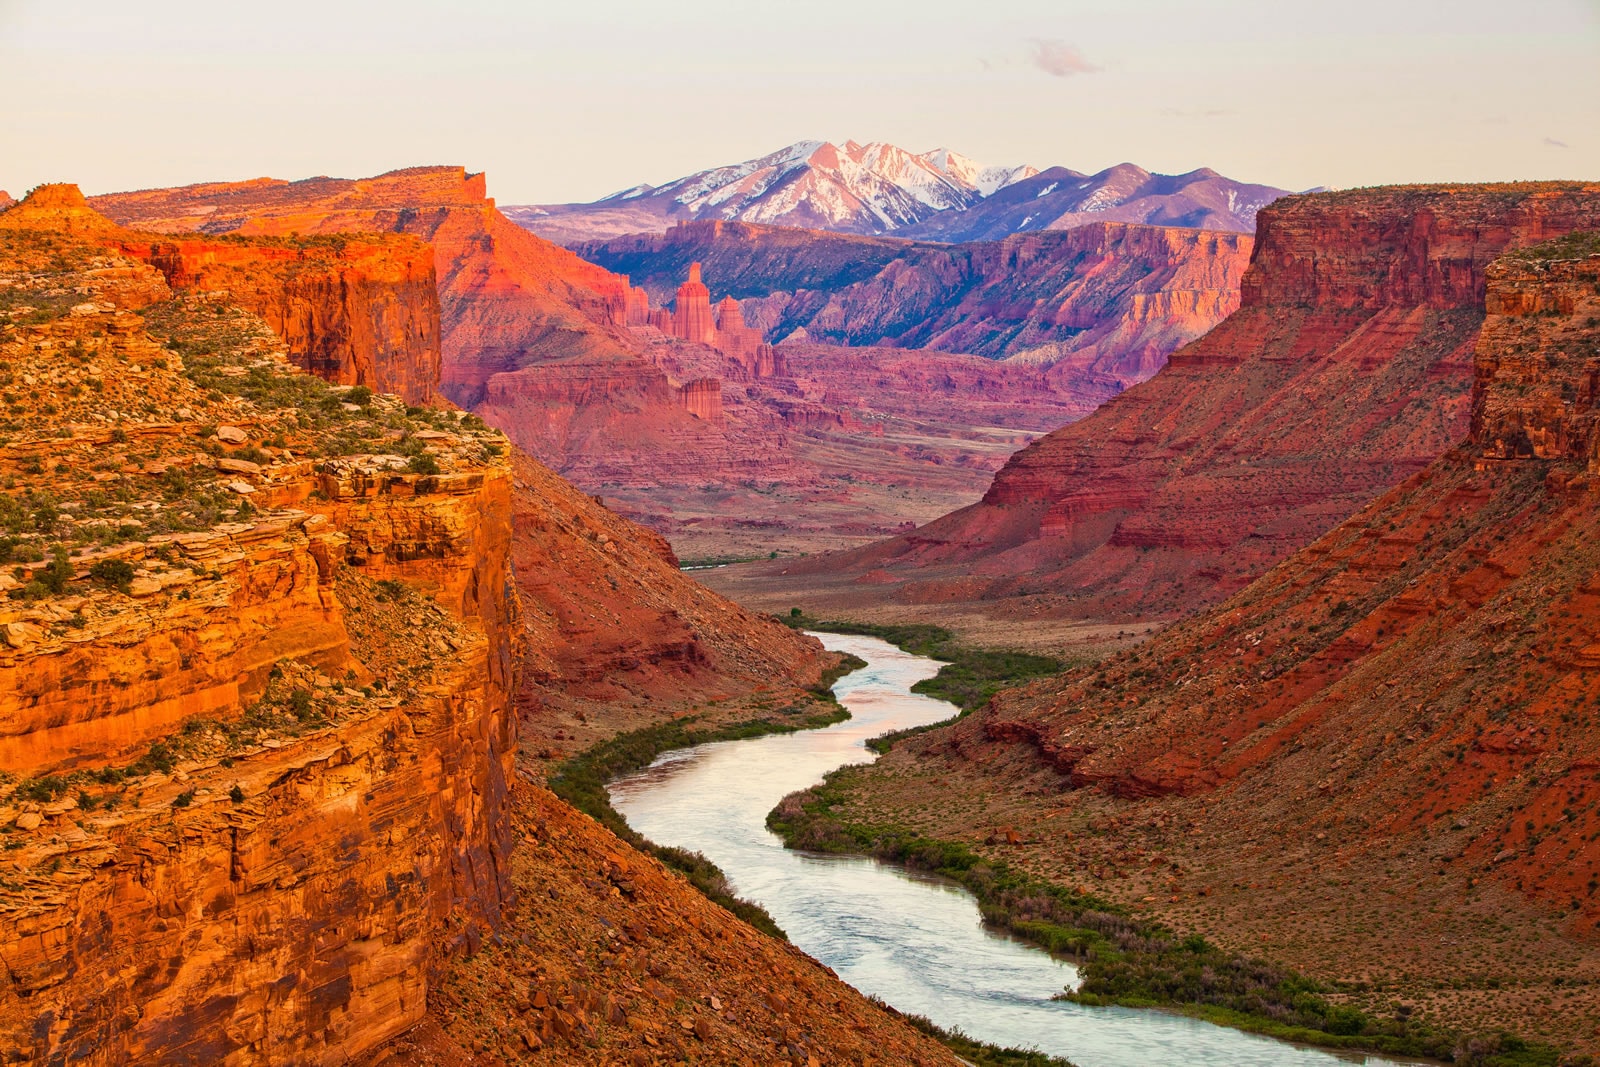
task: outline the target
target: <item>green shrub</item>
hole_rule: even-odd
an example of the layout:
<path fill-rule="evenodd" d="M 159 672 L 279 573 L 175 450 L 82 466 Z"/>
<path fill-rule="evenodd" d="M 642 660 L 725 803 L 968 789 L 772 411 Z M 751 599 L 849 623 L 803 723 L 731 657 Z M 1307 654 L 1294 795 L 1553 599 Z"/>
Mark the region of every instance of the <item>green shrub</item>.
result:
<path fill-rule="evenodd" d="M 89 572 L 91 578 L 125 594 L 129 592 L 134 574 L 134 567 L 124 560 L 114 559 L 102 559 L 92 565 Z"/>

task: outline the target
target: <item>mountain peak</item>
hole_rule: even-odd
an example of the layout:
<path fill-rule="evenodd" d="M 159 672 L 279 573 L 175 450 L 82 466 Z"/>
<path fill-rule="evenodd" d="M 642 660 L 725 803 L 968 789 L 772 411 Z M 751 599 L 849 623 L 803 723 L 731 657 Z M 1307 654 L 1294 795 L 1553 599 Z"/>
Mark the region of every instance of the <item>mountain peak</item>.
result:
<path fill-rule="evenodd" d="M 1197 170 L 1177 181 L 1124 162 L 1090 177 L 1058 166 L 1044 172 L 1031 165 L 987 165 L 943 146 L 917 153 L 885 141 L 850 141 L 801 140 L 751 160 L 702 171 L 659 186 L 639 185 L 591 204 L 507 207 L 505 213 L 529 229 L 559 243 L 577 243 L 632 233 L 664 231 L 676 222 L 708 219 L 796 227 L 866 235 L 889 234 L 938 240 L 989 238 L 1033 230 L 1066 228 L 1101 217 L 1106 221 L 1154 222 L 1238 231 L 1252 230 L 1255 209 L 1278 193 Z M 1185 184 L 1196 190 L 1180 203 L 1174 198 Z"/>

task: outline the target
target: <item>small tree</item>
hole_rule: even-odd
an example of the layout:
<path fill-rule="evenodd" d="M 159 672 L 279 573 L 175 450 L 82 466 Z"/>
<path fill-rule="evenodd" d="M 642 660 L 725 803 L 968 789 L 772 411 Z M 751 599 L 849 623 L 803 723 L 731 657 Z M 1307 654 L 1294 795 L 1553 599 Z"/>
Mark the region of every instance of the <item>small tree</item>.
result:
<path fill-rule="evenodd" d="M 89 572 L 91 578 L 125 594 L 130 592 L 135 569 L 127 561 L 115 559 L 102 559 L 92 565 Z"/>

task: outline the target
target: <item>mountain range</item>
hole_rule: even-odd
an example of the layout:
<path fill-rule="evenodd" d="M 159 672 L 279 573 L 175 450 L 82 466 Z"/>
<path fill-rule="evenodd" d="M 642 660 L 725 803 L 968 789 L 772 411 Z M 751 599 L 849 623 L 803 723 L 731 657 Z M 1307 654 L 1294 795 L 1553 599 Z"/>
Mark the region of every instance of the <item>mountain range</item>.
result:
<path fill-rule="evenodd" d="M 659 186 L 638 185 L 591 203 L 509 206 L 502 209 L 517 223 L 554 242 L 568 244 L 644 232 L 662 232 L 681 220 L 727 220 L 867 235 L 888 234 L 945 241 L 994 239 L 1030 230 L 1065 229 L 1091 221 L 1128 222 L 1252 232 L 1256 210 L 1285 194 L 1285 190 L 1233 180 L 1204 167 L 1181 175 L 1160 175 L 1126 162 L 1092 174 L 1061 167 L 989 166 L 943 148 L 917 154 L 887 143 L 802 141 L 756 159 L 702 171 Z"/>

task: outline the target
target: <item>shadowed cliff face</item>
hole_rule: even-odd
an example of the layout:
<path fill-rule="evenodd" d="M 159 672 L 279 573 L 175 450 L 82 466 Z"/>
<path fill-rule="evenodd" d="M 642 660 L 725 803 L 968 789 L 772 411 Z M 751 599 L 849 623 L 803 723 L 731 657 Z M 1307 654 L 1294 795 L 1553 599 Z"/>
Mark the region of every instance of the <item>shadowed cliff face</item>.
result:
<path fill-rule="evenodd" d="M 1384 490 L 1424 467 L 1467 431 L 1473 348 L 1482 322 L 1485 267 L 1499 252 L 1600 223 L 1600 197 L 1592 185 L 1407 187 L 1287 198 L 1263 210 L 1240 310 L 1204 337 L 1173 354 L 1165 370 L 1081 420 L 1020 451 L 998 474 L 982 502 L 901 537 L 854 553 L 793 563 L 789 579 L 762 571 L 750 583 L 779 591 L 827 581 L 827 606 L 850 602 L 849 579 L 871 573 L 876 595 L 906 602 L 980 602 L 999 610 L 1073 617 L 1168 618 L 1226 597 Z"/>
<path fill-rule="evenodd" d="M 810 341 L 837 345 L 923 348 L 1001 358 L 1021 355 L 1052 368 L 1058 387 L 1088 394 L 1098 382 L 1122 389 L 1155 373 L 1171 350 L 1204 333 L 1233 310 L 1252 241 L 1244 235 L 1106 223 L 969 245 L 944 245 L 720 222 L 682 224 L 663 234 L 645 234 L 577 246 L 586 258 L 635 278 L 660 302 L 691 262 L 702 261 L 710 284 L 744 301 L 746 321 L 778 340 L 802 332 Z"/>
<path fill-rule="evenodd" d="M 437 401 L 439 377 L 439 311 L 432 248 L 409 238 L 370 236 L 364 240 L 306 238 L 280 241 L 223 239 L 124 242 L 122 252 L 157 267 L 174 288 L 226 293 L 231 301 L 256 313 L 285 341 L 296 364 L 330 382 L 367 387 L 401 396 L 415 406 Z"/>

